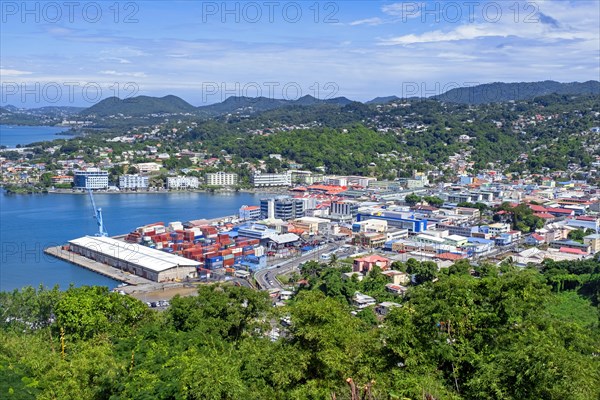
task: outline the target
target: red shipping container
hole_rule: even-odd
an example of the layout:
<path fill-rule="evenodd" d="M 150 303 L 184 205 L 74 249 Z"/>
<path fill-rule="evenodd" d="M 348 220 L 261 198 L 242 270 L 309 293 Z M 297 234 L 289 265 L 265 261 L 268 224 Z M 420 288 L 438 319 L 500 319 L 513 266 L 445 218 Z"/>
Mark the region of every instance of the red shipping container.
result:
<path fill-rule="evenodd" d="M 223 265 L 226 266 L 233 266 L 235 262 L 235 261 L 232 257 L 232 259 L 223 260 Z"/>

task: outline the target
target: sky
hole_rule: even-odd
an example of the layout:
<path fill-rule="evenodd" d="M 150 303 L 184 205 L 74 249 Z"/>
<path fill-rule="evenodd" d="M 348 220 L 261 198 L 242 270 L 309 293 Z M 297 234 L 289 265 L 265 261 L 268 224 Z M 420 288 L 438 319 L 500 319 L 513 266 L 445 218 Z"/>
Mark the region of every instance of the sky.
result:
<path fill-rule="evenodd" d="M 563 82 L 600 80 L 600 0 L 396 1 L 164 1 L 1 1 L 0 6 L 0 104 L 32 107 L 49 105 L 88 106 L 106 97 L 161 96 L 174 94 L 196 106 L 220 102 L 231 96 L 244 96 L 295 99 L 308 94 L 322 99 L 343 96 L 360 101 L 391 95 L 403 97 L 436 95 L 455 87 L 494 82 L 526 82 L 548 80 Z"/>

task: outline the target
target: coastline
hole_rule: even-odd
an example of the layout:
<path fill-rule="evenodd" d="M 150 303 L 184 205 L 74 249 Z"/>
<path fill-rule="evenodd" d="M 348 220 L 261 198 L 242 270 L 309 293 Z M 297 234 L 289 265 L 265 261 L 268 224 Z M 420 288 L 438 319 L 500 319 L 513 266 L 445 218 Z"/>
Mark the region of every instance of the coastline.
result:
<path fill-rule="evenodd" d="M 215 194 L 235 194 L 239 193 L 262 194 L 287 194 L 290 192 L 289 188 L 271 188 L 267 190 L 264 188 L 257 188 L 255 189 L 241 189 L 237 190 L 221 189 L 203 190 L 199 189 L 195 190 L 173 190 L 151 191 L 94 191 L 94 194 L 126 195 L 145 194 L 173 194 L 192 193 Z M 47 194 L 63 194 L 84 195 L 88 195 L 87 191 L 73 191 L 70 189 L 65 189 L 63 190 L 48 190 Z"/>
<path fill-rule="evenodd" d="M 151 194 L 171 194 L 194 193 L 212 194 L 219 195 L 244 193 L 253 194 L 278 195 L 290 194 L 290 188 L 275 188 L 251 188 L 235 190 L 227 189 L 215 189 L 179 190 L 157 190 L 135 191 L 94 191 L 95 194 L 122 195 Z M 41 191 L 33 191 L 11 192 L 6 189 L 5 184 L 0 184 L 0 188 L 7 190 L 7 194 L 47 194 L 70 195 L 88 195 L 87 191 L 67 189 L 60 189 Z"/>

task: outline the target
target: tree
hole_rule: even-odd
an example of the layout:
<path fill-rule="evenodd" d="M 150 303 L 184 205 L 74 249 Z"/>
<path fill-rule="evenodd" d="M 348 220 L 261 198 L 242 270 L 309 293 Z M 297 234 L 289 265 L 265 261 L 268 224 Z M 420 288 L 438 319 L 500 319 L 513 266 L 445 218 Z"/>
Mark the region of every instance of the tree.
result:
<path fill-rule="evenodd" d="M 436 207 L 440 207 L 444 204 L 444 200 L 436 196 L 426 196 L 422 198 L 429 204 Z"/>
<path fill-rule="evenodd" d="M 582 243 L 583 243 L 583 239 L 586 234 L 582 229 L 575 229 L 577 230 L 570 231 L 568 234 L 568 238 L 575 241 Z"/>
<path fill-rule="evenodd" d="M 425 282 L 431 281 L 436 278 L 438 272 L 438 268 L 436 263 L 431 261 L 419 262 L 413 259 L 409 259 L 407 262 L 407 272 L 415 276 L 415 280 L 417 284 L 421 284 Z"/>
<path fill-rule="evenodd" d="M 412 206 L 421 201 L 421 197 L 420 197 L 413 193 L 411 193 L 405 197 L 405 202 L 411 206 Z"/>
<path fill-rule="evenodd" d="M 40 184 L 41 184 L 46 187 L 48 187 L 52 186 L 52 178 L 53 174 L 48 172 L 46 173 L 45 173 L 40 176 Z"/>

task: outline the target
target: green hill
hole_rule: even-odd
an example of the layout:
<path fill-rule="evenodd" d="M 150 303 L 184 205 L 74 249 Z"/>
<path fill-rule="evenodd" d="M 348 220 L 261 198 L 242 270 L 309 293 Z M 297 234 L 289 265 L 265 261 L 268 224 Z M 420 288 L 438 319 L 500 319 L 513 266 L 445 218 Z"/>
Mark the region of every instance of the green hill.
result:
<path fill-rule="evenodd" d="M 596 95 L 600 94 L 600 82 L 596 81 L 561 83 L 553 81 L 544 81 L 540 82 L 503 83 L 499 82 L 479 85 L 471 87 L 465 87 L 453 89 L 432 98 L 442 101 L 463 104 L 481 104 L 511 101 L 527 100 L 542 96 L 553 94 L 564 95 Z"/>
<path fill-rule="evenodd" d="M 140 96 L 124 99 L 120 99 L 116 97 L 112 97 L 105 99 L 94 105 L 80 112 L 81 116 L 96 116 L 103 117 L 120 114 L 128 116 L 144 116 L 154 114 L 159 114 L 196 113 L 196 108 L 179 97 L 173 95 L 169 95 L 161 98 L 146 96 Z"/>

